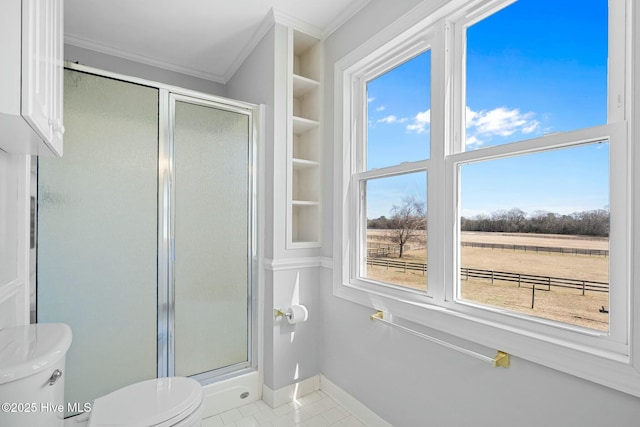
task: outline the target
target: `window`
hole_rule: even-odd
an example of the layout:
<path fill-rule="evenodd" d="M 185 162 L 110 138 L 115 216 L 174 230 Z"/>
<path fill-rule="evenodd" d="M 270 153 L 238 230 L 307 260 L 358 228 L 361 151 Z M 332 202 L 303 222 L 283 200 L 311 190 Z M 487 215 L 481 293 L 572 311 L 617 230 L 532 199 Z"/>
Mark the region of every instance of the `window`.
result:
<path fill-rule="evenodd" d="M 336 83 L 344 97 L 336 100 L 338 136 L 343 145 L 335 160 L 342 169 L 342 194 L 336 194 L 337 240 L 342 261 L 335 265 L 335 294 L 452 335 L 490 346 L 510 349 L 513 354 L 639 395 L 640 386 L 629 386 L 623 375 L 637 375 L 630 350 L 631 242 L 631 196 L 634 183 L 629 172 L 628 102 L 629 82 L 625 9 L 629 2 L 594 1 L 579 9 L 565 1 L 543 0 L 453 0 L 435 11 L 425 5 L 423 14 L 412 13 L 336 64 Z"/>
<path fill-rule="evenodd" d="M 360 233 L 365 244 L 358 245 L 359 270 L 356 277 L 381 284 L 418 290 L 426 290 L 427 255 L 426 250 L 426 216 L 427 161 L 430 155 L 429 109 L 430 97 L 430 51 L 426 50 L 402 64 L 366 82 L 367 114 L 366 142 L 363 147 L 361 170 L 354 178 L 354 185 L 359 186 L 361 197 L 361 210 Z"/>
<path fill-rule="evenodd" d="M 458 295 L 461 299 L 563 323 L 609 332 L 609 318 L 609 143 L 605 141 L 563 147 L 524 154 L 459 164 L 460 199 L 459 252 L 460 270 Z"/>

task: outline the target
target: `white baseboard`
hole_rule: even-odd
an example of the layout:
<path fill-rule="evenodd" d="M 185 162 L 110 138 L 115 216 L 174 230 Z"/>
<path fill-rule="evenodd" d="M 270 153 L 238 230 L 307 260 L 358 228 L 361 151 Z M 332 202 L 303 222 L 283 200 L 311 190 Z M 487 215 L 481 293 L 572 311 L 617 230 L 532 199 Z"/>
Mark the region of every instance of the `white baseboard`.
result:
<path fill-rule="evenodd" d="M 320 375 L 320 389 L 344 408 L 361 421 L 368 427 L 393 427 L 392 425 L 380 417 L 370 409 L 345 391 L 322 375 Z"/>
<path fill-rule="evenodd" d="M 281 406 L 303 396 L 318 390 L 322 391 L 339 404 L 368 427 L 394 427 L 359 401 L 321 374 L 320 374 L 297 383 L 286 386 L 277 390 L 272 390 L 263 384 L 263 390 L 262 397 L 263 401 L 273 408 Z"/>
<path fill-rule="evenodd" d="M 263 384 L 263 390 L 262 397 L 263 401 L 273 408 L 281 406 L 303 396 L 311 393 L 320 389 L 320 375 L 315 375 L 315 376 L 291 385 L 286 386 L 277 390 L 272 390 Z"/>

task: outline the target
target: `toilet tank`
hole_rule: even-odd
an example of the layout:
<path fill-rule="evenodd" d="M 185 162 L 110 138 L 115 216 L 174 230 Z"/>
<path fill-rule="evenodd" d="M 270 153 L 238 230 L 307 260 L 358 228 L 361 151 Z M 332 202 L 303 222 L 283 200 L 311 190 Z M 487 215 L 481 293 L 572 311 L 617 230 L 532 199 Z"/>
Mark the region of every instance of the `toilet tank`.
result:
<path fill-rule="evenodd" d="M 0 427 L 62 427 L 64 422 L 64 378 L 66 353 L 71 343 L 72 335 L 69 326 L 62 324 L 34 324 L 0 329 Z"/>

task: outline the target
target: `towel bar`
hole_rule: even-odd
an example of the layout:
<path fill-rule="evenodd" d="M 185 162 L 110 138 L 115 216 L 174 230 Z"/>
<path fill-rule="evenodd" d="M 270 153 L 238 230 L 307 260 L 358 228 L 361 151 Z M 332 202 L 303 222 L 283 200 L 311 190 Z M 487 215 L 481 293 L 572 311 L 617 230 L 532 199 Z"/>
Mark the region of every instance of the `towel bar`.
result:
<path fill-rule="evenodd" d="M 508 368 L 510 363 L 510 358 L 509 354 L 499 350 L 494 358 L 454 345 L 439 339 L 416 331 L 401 325 L 392 322 L 384 318 L 383 310 L 378 312 L 370 316 L 371 320 L 379 321 L 390 325 L 411 334 L 419 337 L 465 354 L 483 361 L 484 362 L 490 364 L 494 367 L 500 367 Z"/>

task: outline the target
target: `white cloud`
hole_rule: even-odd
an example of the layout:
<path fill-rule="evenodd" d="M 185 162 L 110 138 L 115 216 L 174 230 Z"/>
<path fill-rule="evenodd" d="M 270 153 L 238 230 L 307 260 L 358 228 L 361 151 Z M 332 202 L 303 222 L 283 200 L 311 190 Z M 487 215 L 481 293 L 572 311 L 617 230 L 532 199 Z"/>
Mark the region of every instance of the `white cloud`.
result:
<path fill-rule="evenodd" d="M 413 132 L 421 134 L 426 132 L 430 124 L 430 109 L 423 112 L 419 112 L 414 118 L 412 124 L 407 125 L 406 129 L 410 132 Z"/>
<path fill-rule="evenodd" d="M 373 102 L 376 98 L 374 97 L 369 97 L 367 100 L 368 104 L 369 103 Z"/>
<path fill-rule="evenodd" d="M 389 124 L 398 123 L 404 123 L 409 119 L 405 118 L 399 118 L 394 115 L 390 115 L 385 117 L 378 120 L 376 121 L 379 123 L 385 123 Z"/>
<path fill-rule="evenodd" d="M 523 113 L 518 109 L 509 109 L 505 107 L 500 107 L 490 110 L 473 111 L 468 107 L 466 107 L 466 127 L 467 131 L 466 142 L 468 146 L 473 146 L 477 147 L 483 144 L 495 136 L 503 137 L 507 137 L 519 132 L 523 134 L 529 134 L 534 132 L 539 129 L 540 123 L 535 117 L 535 113 L 531 112 Z"/>
<path fill-rule="evenodd" d="M 468 146 L 475 147 L 479 147 L 483 145 L 483 141 L 482 141 L 475 136 L 471 135 L 472 136 L 467 135 L 466 139 L 466 143 Z"/>
<path fill-rule="evenodd" d="M 377 112 L 381 112 L 385 110 L 387 108 L 384 106 L 379 106 L 381 107 L 377 107 L 376 110 Z"/>
<path fill-rule="evenodd" d="M 539 128 L 539 122 L 537 121 L 533 121 L 533 122 L 522 129 L 522 133 L 528 134 L 533 132 Z"/>

